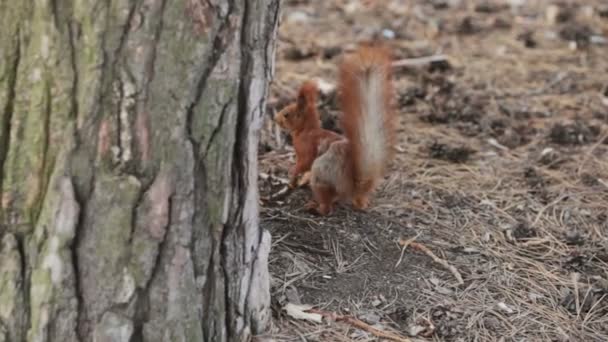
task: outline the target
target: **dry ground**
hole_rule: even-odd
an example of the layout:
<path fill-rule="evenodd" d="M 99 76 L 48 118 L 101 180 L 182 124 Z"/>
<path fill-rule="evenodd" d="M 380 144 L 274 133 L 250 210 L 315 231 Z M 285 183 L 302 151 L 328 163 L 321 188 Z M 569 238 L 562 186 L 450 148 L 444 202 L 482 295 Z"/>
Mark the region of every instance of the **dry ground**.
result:
<path fill-rule="evenodd" d="M 419 341 L 608 341 L 608 93 L 608 45 L 601 40 L 608 35 L 608 5 L 597 0 L 561 2 L 555 24 L 547 16 L 554 1 L 523 1 L 519 8 L 502 1 L 390 1 L 284 1 L 279 37 L 276 74 L 260 148 L 262 223 L 274 236 L 270 262 L 275 320 L 272 338 L 279 341 L 369 341 L 375 335 L 342 322 L 317 323 L 291 318 L 282 308 L 287 303 L 303 303 L 334 313 L 354 316 L 370 325 Z M 336 64 L 342 53 L 351 49 L 356 42 L 384 35 L 392 46 L 395 60 L 439 54 L 446 54 L 450 62 L 395 68 L 395 97 L 399 118 L 397 155 L 368 212 L 356 212 L 346 204 L 330 217 L 322 218 L 309 214 L 302 208 L 311 194 L 307 188 L 282 193 L 293 156 L 289 141 L 271 124 L 271 115 L 294 96 L 298 86 L 308 78 L 318 77 L 331 85 L 335 79 Z M 459 285 L 454 274 L 417 249 L 400 247 L 398 241 L 414 238 L 460 272 L 465 282 Z M 330 91 L 319 102 L 325 126 L 337 130 L 335 94 Z"/>

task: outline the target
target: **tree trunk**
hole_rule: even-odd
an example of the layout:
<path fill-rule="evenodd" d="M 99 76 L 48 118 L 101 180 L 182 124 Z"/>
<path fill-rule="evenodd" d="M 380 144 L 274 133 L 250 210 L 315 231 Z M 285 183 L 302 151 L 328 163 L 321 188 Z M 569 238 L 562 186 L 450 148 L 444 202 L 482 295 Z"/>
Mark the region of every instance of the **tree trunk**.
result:
<path fill-rule="evenodd" d="M 269 321 L 269 280 L 267 264 L 271 236 L 258 227 L 257 158 L 257 134 L 265 105 L 268 81 L 271 77 L 279 0 L 0 0 L 0 173 L 2 193 L 0 263 L 0 341 L 241 341 L 265 329 Z"/>

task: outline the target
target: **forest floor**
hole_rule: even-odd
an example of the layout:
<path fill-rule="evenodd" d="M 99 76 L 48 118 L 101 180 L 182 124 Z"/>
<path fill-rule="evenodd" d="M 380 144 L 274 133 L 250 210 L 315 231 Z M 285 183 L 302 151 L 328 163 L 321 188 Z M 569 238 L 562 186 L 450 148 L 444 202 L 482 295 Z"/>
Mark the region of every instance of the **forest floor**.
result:
<path fill-rule="evenodd" d="M 558 6 L 551 1 L 402 1 L 299 0 L 283 2 L 276 66 L 260 147 L 261 223 L 274 236 L 270 262 L 274 322 L 271 337 L 277 341 L 374 341 L 379 331 L 355 326 L 360 323 L 415 341 L 608 341 L 608 41 L 608 7 L 605 1 L 570 1 Z M 285 192 L 287 172 L 295 156 L 286 135 L 278 131 L 271 119 L 275 112 L 293 98 L 301 82 L 315 77 L 323 87 L 319 106 L 325 127 L 340 130 L 335 118 L 338 112 L 333 88 L 338 60 L 358 42 L 382 35 L 393 49 L 395 63 L 394 86 L 399 121 L 397 153 L 390 170 L 365 213 L 342 204 L 332 216 L 318 217 L 302 208 L 311 195 L 308 187 Z M 333 315 L 333 320 L 317 323 L 296 315 L 306 304 Z M 447 61 L 405 66 L 403 60 L 434 55 L 446 55 Z M 420 244 L 432 251 L 443 265 L 421 250 Z"/>

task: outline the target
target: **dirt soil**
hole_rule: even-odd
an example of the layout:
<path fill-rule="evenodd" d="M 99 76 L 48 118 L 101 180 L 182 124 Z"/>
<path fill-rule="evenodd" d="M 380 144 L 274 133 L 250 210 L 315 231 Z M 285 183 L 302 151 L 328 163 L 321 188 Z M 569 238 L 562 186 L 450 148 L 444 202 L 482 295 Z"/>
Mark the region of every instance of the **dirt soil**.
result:
<path fill-rule="evenodd" d="M 272 332 L 260 340 L 293 341 L 379 341 L 371 329 L 357 328 L 351 321 L 317 323 L 292 317 L 284 309 L 286 304 L 307 304 L 329 313 L 352 316 L 380 330 L 418 341 L 608 341 L 608 5 L 602 1 L 471 1 L 435 0 L 397 1 L 301 0 L 284 2 L 278 41 L 276 72 L 260 144 L 260 183 L 263 227 L 274 235 L 270 261 L 274 324 Z M 321 86 L 320 109 L 325 127 L 340 132 L 335 91 L 336 64 L 356 43 L 374 38 L 381 38 L 393 48 L 395 100 L 399 120 L 397 152 L 390 171 L 373 198 L 370 209 L 362 213 L 345 204 L 329 217 L 314 216 L 302 208 L 311 195 L 308 188 L 286 191 L 287 172 L 295 157 L 288 137 L 273 124 L 272 115 L 293 98 L 301 82 L 315 77 Z M 398 243 L 414 238 L 447 264 L 440 264 L 414 246 L 404 248 Z M 409 58 L 444 55 L 446 59 L 414 66 L 403 66 Z M 446 265 L 452 266 L 463 279 L 462 285 Z"/>

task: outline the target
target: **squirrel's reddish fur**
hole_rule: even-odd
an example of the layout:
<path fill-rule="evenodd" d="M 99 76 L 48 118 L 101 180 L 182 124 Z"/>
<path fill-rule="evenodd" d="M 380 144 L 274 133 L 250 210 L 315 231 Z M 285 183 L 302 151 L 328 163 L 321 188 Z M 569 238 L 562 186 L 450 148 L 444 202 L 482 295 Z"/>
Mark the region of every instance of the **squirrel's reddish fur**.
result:
<path fill-rule="evenodd" d="M 323 146 L 329 146 L 332 142 L 343 138 L 338 134 L 322 128 L 319 114 L 316 107 L 316 102 L 318 90 L 316 83 L 313 81 L 307 81 L 301 87 L 298 93 L 296 102 L 288 105 L 276 114 L 275 119 L 279 126 L 290 133 L 296 154 L 296 164 L 290 171 L 290 186 L 295 187 L 298 176 L 305 173 L 310 170 L 313 163 L 317 156 L 322 152 Z"/>
<path fill-rule="evenodd" d="M 308 82 L 301 88 L 297 103 L 290 108 L 307 108 L 306 115 L 298 119 L 291 130 L 298 160 L 305 155 L 306 165 L 311 164 L 310 157 L 316 157 L 312 163 L 310 185 L 315 199 L 307 205 L 324 216 L 331 212 L 336 201 L 349 199 L 356 208 L 363 209 L 369 205 L 369 197 L 384 174 L 392 155 L 392 147 L 394 136 L 393 112 L 391 106 L 390 56 L 387 50 L 381 47 L 361 46 L 354 55 L 344 60 L 340 66 L 339 75 L 339 97 L 343 113 L 341 123 L 345 137 L 321 129 L 315 106 L 316 87 L 313 93 Z M 307 133 L 313 138 L 295 140 L 294 131 L 298 132 L 297 136 L 303 136 Z M 315 138 L 320 134 L 324 138 Z"/>

